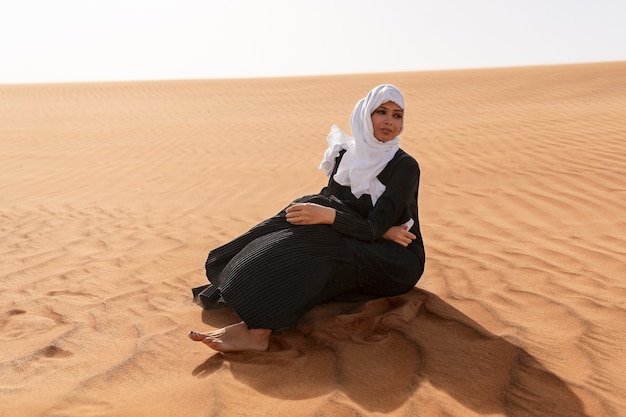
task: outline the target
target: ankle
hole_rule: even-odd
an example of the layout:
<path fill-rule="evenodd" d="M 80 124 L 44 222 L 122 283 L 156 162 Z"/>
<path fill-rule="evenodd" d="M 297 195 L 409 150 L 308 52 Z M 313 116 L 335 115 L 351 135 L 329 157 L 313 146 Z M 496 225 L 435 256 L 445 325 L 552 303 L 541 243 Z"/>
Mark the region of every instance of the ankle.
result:
<path fill-rule="evenodd" d="M 269 338 L 271 333 L 271 329 L 249 329 L 249 334 L 251 338 L 251 342 L 255 344 L 260 350 L 266 350 L 269 345 Z"/>
<path fill-rule="evenodd" d="M 271 329 L 249 329 L 249 334 L 256 340 L 268 340 L 271 333 Z"/>

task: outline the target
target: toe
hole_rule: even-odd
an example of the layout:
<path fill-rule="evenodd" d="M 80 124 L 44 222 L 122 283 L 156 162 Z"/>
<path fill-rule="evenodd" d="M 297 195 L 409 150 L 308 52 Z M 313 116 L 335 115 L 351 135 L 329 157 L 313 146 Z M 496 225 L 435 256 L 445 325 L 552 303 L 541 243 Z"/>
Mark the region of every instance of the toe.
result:
<path fill-rule="evenodd" d="M 205 336 L 198 332 L 192 331 L 190 331 L 190 332 L 188 335 L 191 340 L 197 341 L 201 341 L 207 336 Z"/>

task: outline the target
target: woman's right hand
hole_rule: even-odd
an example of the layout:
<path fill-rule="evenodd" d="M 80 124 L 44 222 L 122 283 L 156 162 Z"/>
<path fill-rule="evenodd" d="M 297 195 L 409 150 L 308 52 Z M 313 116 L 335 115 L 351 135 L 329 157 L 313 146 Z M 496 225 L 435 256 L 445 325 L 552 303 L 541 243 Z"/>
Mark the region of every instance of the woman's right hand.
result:
<path fill-rule="evenodd" d="M 335 209 L 314 203 L 292 203 L 286 210 L 286 220 L 292 224 L 297 225 L 328 224 L 333 224 L 335 219 L 336 213 Z"/>
<path fill-rule="evenodd" d="M 403 226 L 392 226 L 383 234 L 383 238 L 390 240 L 399 244 L 406 248 L 415 238 L 416 240 L 416 235 L 409 231 L 407 226 L 401 225 Z"/>

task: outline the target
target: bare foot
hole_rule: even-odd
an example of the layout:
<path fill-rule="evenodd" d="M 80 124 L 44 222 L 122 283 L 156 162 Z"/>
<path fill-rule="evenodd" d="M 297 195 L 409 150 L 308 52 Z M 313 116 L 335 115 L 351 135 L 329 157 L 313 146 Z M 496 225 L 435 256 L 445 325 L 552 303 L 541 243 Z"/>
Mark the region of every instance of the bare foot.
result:
<path fill-rule="evenodd" d="M 190 339 L 202 342 L 213 349 L 222 352 L 251 351 L 267 351 L 269 344 L 269 337 L 271 333 L 271 329 L 249 329 L 243 321 L 212 332 L 202 333 L 192 331 L 189 334 Z"/>

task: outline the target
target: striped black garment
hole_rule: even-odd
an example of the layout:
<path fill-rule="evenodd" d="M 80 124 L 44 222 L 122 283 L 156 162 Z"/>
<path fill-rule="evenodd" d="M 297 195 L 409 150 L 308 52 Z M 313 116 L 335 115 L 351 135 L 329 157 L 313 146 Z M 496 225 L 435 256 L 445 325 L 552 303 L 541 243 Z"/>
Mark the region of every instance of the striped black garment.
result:
<path fill-rule="evenodd" d="M 303 197 L 296 202 L 312 202 L 335 208 L 336 217 L 333 225 L 291 225 L 285 218 L 285 210 L 256 226 L 243 235 L 209 253 L 206 263 L 206 274 L 211 284 L 192 289 L 195 299 L 202 307 L 211 308 L 224 302 L 233 307 L 248 327 L 275 329 L 293 325 L 301 315 L 316 304 L 333 299 L 365 299 L 401 294 L 413 288 L 421 276 L 424 268 L 424 250 L 417 213 L 417 195 L 419 179 L 419 167 L 414 159 L 400 149 L 377 178 L 387 187 L 374 208 L 368 195 L 356 199 L 349 188 L 339 185 L 330 177 L 329 184 L 319 194 Z M 415 222 L 411 230 L 417 237 L 407 248 L 381 237 L 390 226 L 402 224 L 412 217 Z M 336 169 L 343 154 L 337 158 Z"/>

